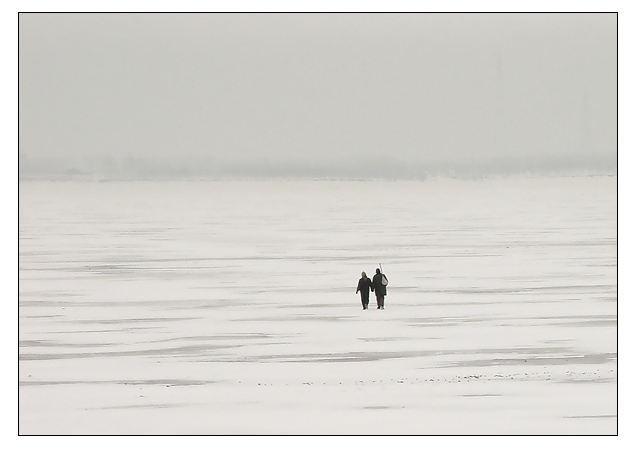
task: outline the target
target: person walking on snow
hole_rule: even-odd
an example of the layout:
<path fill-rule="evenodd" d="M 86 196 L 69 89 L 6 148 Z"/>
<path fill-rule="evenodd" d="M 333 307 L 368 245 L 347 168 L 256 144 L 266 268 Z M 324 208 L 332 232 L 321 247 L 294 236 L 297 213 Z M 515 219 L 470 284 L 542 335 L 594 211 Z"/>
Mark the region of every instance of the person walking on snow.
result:
<path fill-rule="evenodd" d="M 373 277 L 371 289 L 376 291 L 375 292 L 377 304 L 377 309 L 384 309 L 385 295 L 386 297 L 387 291 L 388 280 L 378 267 L 376 268 L 376 273 Z"/>
<path fill-rule="evenodd" d="M 360 293 L 363 310 L 368 309 L 369 299 L 369 289 L 374 290 L 373 285 L 370 278 L 369 279 L 364 271 L 363 271 L 359 280 L 356 292 L 356 294 Z"/>

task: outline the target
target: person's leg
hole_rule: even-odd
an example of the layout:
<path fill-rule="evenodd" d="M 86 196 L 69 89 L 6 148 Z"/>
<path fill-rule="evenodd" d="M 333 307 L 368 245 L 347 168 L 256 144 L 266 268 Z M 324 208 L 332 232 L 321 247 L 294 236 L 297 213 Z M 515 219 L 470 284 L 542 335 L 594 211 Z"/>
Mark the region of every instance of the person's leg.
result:
<path fill-rule="evenodd" d="M 385 297 L 382 295 L 381 294 L 378 298 L 378 303 L 379 309 L 384 309 L 384 301 Z"/>

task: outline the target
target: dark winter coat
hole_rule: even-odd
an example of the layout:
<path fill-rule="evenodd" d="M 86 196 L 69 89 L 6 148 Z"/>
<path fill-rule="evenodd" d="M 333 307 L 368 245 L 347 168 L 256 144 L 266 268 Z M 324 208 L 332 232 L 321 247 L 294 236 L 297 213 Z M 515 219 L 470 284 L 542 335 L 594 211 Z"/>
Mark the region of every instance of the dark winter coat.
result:
<path fill-rule="evenodd" d="M 356 292 L 361 292 L 362 297 L 364 297 L 368 298 L 369 296 L 369 290 L 370 288 L 372 292 L 373 290 L 373 285 L 371 281 L 368 277 L 364 277 L 359 280 Z"/>
<path fill-rule="evenodd" d="M 382 285 L 382 278 L 385 277 L 382 273 L 377 273 L 373 276 L 372 285 L 372 290 L 375 290 L 375 295 L 378 296 L 386 296 L 387 294 L 387 289 L 385 285 Z"/>

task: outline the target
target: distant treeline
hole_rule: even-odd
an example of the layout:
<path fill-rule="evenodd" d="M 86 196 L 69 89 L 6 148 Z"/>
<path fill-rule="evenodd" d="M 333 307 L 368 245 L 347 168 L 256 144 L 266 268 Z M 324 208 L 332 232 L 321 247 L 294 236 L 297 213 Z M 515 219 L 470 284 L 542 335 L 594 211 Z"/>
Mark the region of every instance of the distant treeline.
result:
<path fill-rule="evenodd" d="M 217 160 L 195 159 L 160 159 L 132 156 L 121 158 L 107 156 L 76 159 L 35 159 L 22 152 L 19 156 L 19 179 L 76 179 L 93 178 L 129 180 L 134 179 L 213 179 L 233 177 L 242 178 L 309 178 L 360 179 L 370 178 L 389 179 L 423 179 L 433 177 L 447 177 L 476 178 L 501 175 L 549 173 L 554 174 L 616 174 L 618 170 L 617 157 L 611 160 L 604 156 L 586 155 L 577 157 L 569 156 L 511 159 L 505 158 L 470 160 L 405 160 L 395 159 L 388 155 L 386 159 L 342 160 L 322 161 L 315 157 L 307 161 L 293 160 L 260 159 L 254 160 L 239 159 Z"/>

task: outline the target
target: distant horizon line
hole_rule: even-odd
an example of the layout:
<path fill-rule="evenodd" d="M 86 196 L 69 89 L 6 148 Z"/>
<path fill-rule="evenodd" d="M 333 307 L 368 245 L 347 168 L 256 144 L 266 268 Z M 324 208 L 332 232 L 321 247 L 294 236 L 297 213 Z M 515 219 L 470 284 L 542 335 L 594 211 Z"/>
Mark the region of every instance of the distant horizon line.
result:
<path fill-rule="evenodd" d="M 372 176 L 365 177 L 345 176 L 305 176 L 283 175 L 235 175 L 213 176 L 150 176 L 116 177 L 86 174 L 81 174 L 69 176 L 55 175 L 19 176 L 18 182 L 215 182 L 238 181 L 325 181 L 358 182 L 383 182 L 404 181 L 421 182 L 431 180 L 453 180 L 472 181 L 493 179 L 524 178 L 530 179 L 537 178 L 571 178 L 594 177 L 618 177 L 618 170 L 592 170 L 564 171 L 521 172 L 461 175 L 439 174 L 415 177 L 400 176 L 394 177 Z"/>
<path fill-rule="evenodd" d="M 467 158 L 461 160 L 450 158 L 436 159 L 414 158 L 396 158 L 356 160 L 344 159 L 338 162 L 331 160 L 320 161 L 314 159 L 308 162 L 294 159 L 288 161 L 248 159 L 189 158 L 179 161 L 168 159 L 151 159 L 142 157 L 116 158 L 88 158 L 82 162 L 63 158 L 34 160 L 21 152 L 18 163 L 18 176 L 20 180 L 111 180 L 120 181 L 143 180 L 208 180 L 231 179 L 308 179 L 337 180 L 396 179 L 419 180 L 441 177 L 474 179 L 484 177 L 530 175 L 618 175 L 618 156 L 583 154 L 577 156 L 529 157 L 507 158 L 503 157 L 475 159 Z"/>

